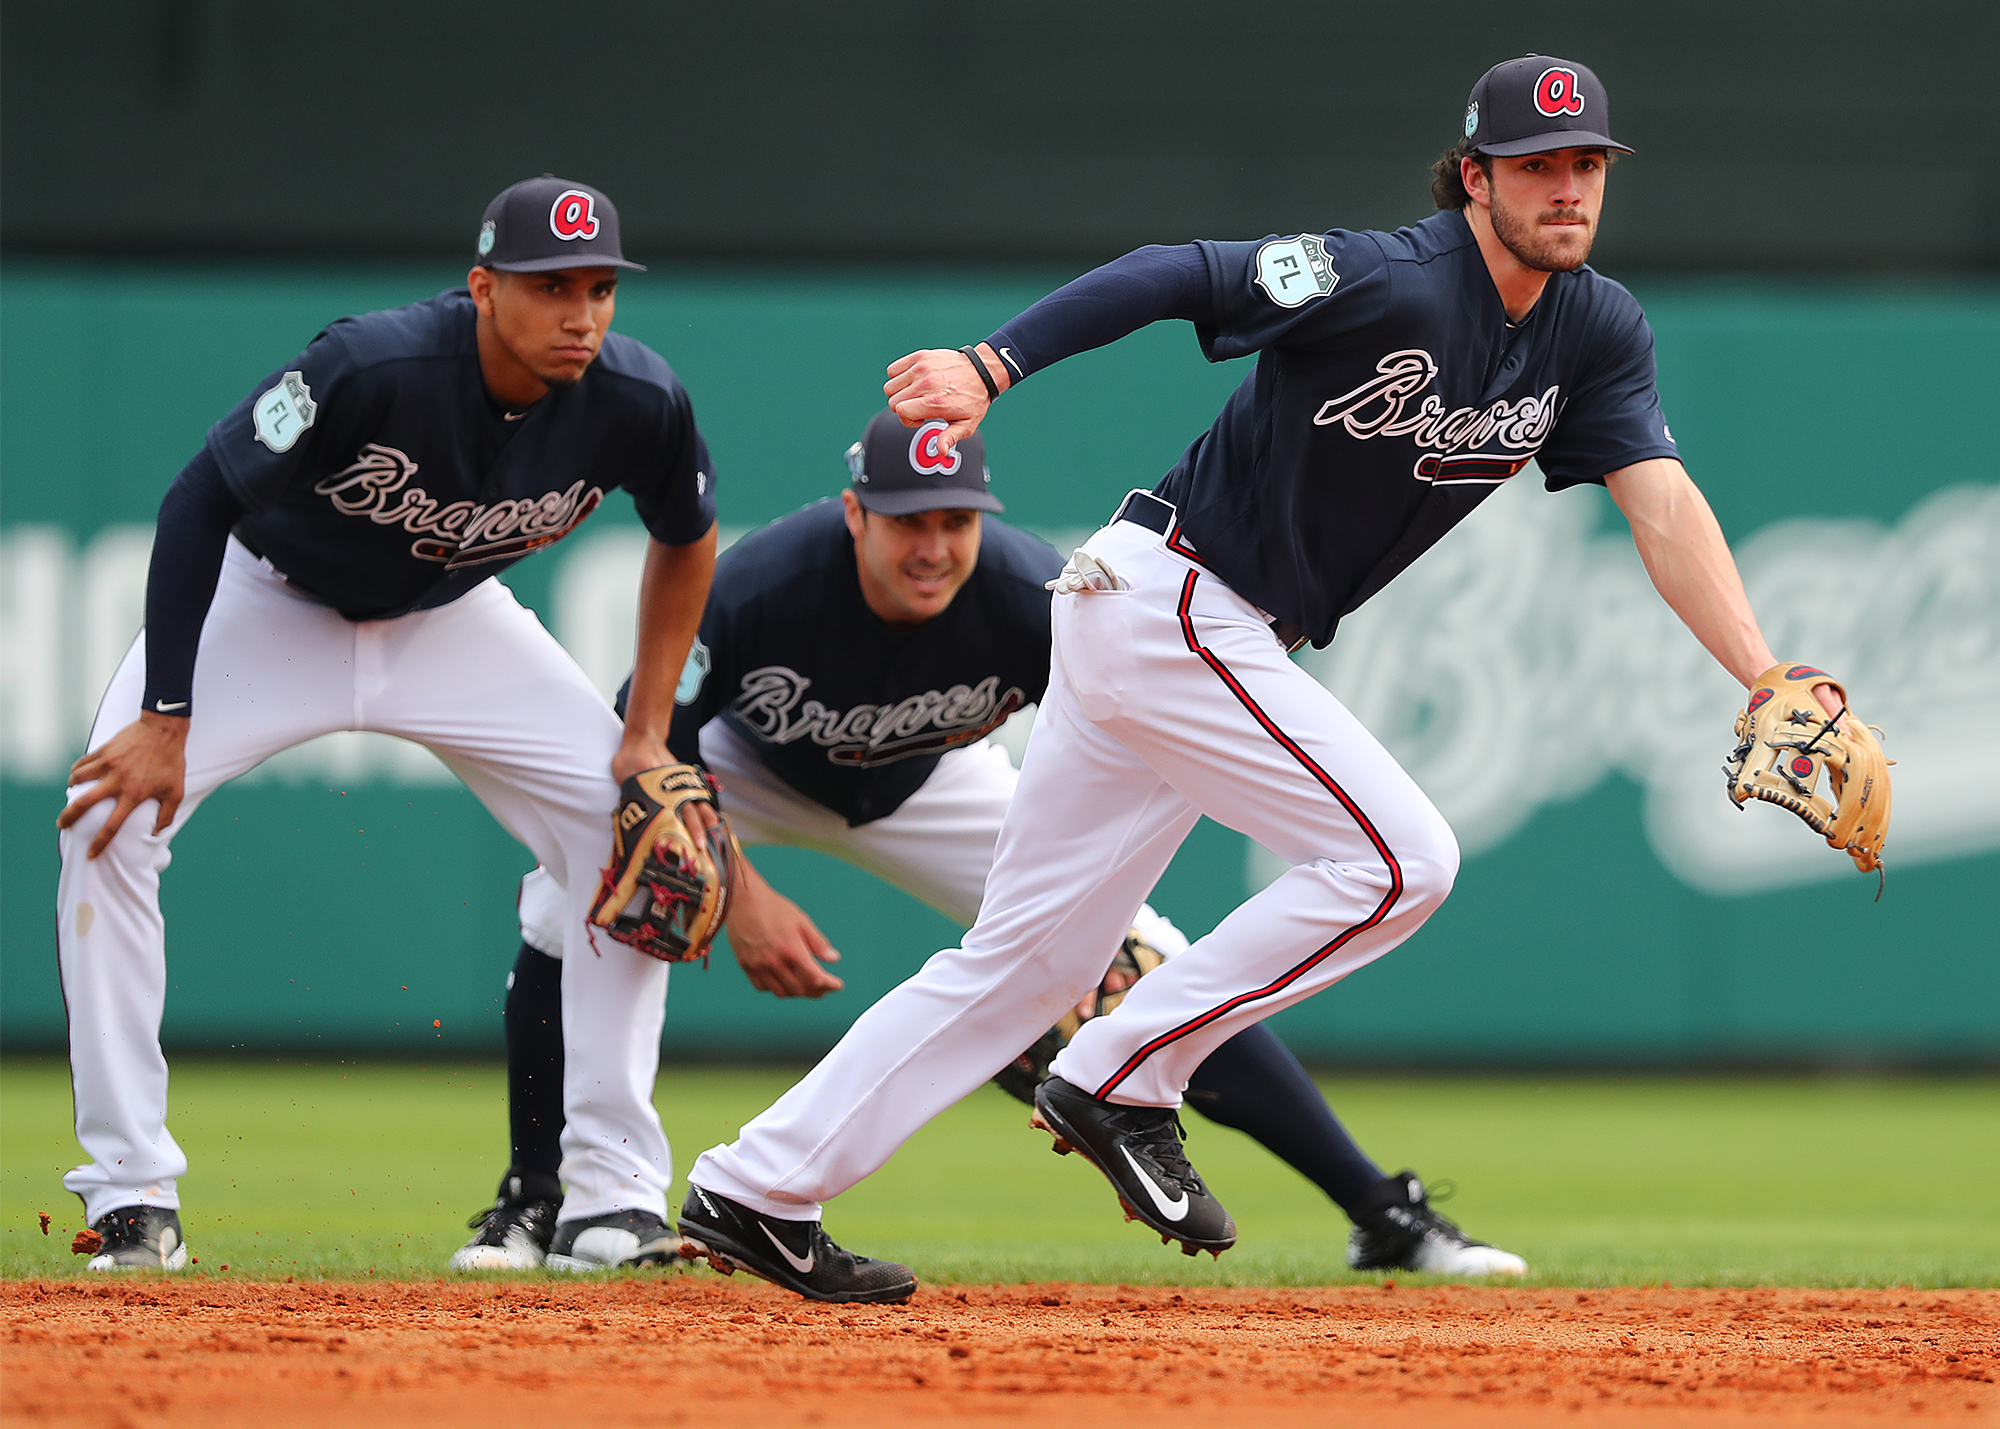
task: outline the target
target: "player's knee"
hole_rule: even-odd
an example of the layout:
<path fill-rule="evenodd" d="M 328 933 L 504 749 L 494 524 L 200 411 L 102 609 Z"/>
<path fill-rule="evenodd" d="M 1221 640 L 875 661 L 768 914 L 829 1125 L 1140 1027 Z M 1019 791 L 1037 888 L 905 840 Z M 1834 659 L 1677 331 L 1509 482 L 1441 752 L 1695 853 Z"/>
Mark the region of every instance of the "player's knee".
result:
<path fill-rule="evenodd" d="M 1455 836 L 1442 816 L 1434 816 L 1399 842 L 1395 850 L 1402 880 L 1404 897 L 1428 910 L 1440 905 L 1451 891 L 1460 865 L 1460 849 Z"/>
<path fill-rule="evenodd" d="M 101 867 L 110 868 L 132 863 L 141 864 L 155 862 L 162 839 L 153 833 L 159 807 L 151 800 L 133 808 L 96 861 Z M 60 837 L 60 854 L 65 859 L 83 859 L 117 808 L 115 800 L 105 799 L 90 807 Z"/>

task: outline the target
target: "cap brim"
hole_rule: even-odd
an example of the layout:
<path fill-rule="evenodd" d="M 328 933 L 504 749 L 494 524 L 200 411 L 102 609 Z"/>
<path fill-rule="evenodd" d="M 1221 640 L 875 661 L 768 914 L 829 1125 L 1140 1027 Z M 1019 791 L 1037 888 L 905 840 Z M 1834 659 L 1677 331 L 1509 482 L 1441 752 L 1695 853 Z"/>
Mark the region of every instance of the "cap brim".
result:
<path fill-rule="evenodd" d="M 851 488 L 860 504 L 866 509 L 877 514 L 899 516 L 933 510 L 967 509 L 998 513 L 1005 511 L 1004 505 L 988 491 L 936 489 L 871 492 L 857 485 Z"/>
<path fill-rule="evenodd" d="M 1605 136 L 1573 130 L 1562 130 L 1505 142 L 1477 145 L 1477 151 L 1495 157 L 1513 157 L 1572 148 L 1600 148 L 1633 154 L 1632 149 Z"/>
<path fill-rule="evenodd" d="M 622 258 L 585 253 L 572 256 L 562 256 L 507 262 L 481 260 L 484 266 L 502 271 L 523 272 L 546 272 L 607 266 L 645 272 L 645 266 Z"/>

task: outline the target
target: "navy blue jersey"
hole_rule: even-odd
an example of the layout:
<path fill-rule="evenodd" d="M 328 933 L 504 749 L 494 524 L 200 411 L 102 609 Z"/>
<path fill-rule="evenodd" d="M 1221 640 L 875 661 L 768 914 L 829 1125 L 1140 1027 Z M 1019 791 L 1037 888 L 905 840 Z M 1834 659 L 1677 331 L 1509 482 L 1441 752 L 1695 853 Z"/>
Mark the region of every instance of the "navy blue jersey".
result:
<path fill-rule="evenodd" d="M 612 332 L 576 387 L 552 390 L 522 413 L 508 412 L 489 396 L 478 363 L 473 302 L 462 289 L 405 307 L 337 320 L 210 430 L 207 447 L 244 511 L 236 532 L 286 576 L 351 619 L 378 619 L 445 604 L 526 554 L 565 536 L 619 485 L 629 490 L 651 535 L 680 546 L 700 538 L 714 521 L 712 468 L 685 392 L 666 362 L 642 344 Z"/>
<path fill-rule="evenodd" d="M 694 756 L 698 729 L 718 715 L 745 738 L 771 772 L 796 792 L 859 825 L 890 815 L 924 783 L 944 752 L 980 740 L 1045 691 L 1050 663 L 1050 596 L 1043 584 L 1061 573 L 1062 559 L 1047 543 L 986 515 L 976 567 L 945 611 L 917 626 L 900 629 L 881 620 L 865 603 L 840 501 L 816 502 L 743 538 L 719 558 L 697 641 L 680 687 L 668 743 L 683 758 Z"/>
<path fill-rule="evenodd" d="M 1065 354 L 1057 330 L 1082 334 L 1084 344 L 1111 340 L 1118 325 L 1088 303 L 1100 291 L 1145 322 L 1160 316 L 1190 317 L 1211 361 L 1259 354 L 1257 366 L 1155 490 L 1180 510 L 1175 541 L 1267 613 L 1291 622 L 1323 647 L 1341 620 L 1424 552 L 1498 486 L 1535 458 L 1550 490 L 1595 480 L 1642 459 L 1678 456 L 1658 405 L 1651 330 L 1629 292 L 1588 268 L 1553 275 L 1528 316 L 1510 324 L 1464 216 L 1446 211 L 1396 233 L 1340 231 L 1250 242 L 1198 243 L 1207 287 L 1178 285 L 1175 249 L 1134 265 L 1117 289 L 1087 277 L 1008 324 L 990 340 L 1019 348 L 1023 375 Z"/>

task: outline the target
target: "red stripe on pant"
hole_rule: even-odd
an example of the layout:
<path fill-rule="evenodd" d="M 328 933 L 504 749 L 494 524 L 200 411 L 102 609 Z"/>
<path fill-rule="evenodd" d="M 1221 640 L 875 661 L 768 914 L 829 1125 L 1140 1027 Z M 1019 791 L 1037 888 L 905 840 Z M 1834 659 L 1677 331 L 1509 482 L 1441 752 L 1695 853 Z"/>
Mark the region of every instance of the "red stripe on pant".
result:
<path fill-rule="evenodd" d="M 1297 965 L 1263 987 L 1239 995 L 1149 1041 L 1093 1093 L 1103 1100 L 1153 1053 L 1235 1009 L 1280 992 L 1355 937 L 1380 923 L 1394 906 L 1404 887 L 1400 865 L 1380 834 L 1347 793 L 1263 711 L 1219 657 L 1199 642 L 1189 611 L 1200 572 L 1188 572 L 1177 611 L 1188 648 L 1211 668 L 1263 729 L 1340 802 L 1374 846 L 1390 872 L 1391 884 L 1382 900 L 1366 919 L 1349 927 Z"/>

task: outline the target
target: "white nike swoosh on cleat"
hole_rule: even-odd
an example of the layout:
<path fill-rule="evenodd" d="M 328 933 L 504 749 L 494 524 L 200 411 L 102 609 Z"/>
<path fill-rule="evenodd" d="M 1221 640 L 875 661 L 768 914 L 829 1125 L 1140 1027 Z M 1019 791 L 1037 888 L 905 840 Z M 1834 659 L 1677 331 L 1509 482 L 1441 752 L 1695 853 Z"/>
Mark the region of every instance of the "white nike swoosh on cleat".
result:
<path fill-rule="evenodd" d="M 1145 1186 L 1153 1202 L 1162 1216 L 1175 1222 L 1184 1218 L 1188 1212 L 1190 1203 L 1187 1193 L 1183 1191 L 1177 1200 L 1168 1198 L 1153 1179 L 1145 1173 L 1127 1149 L 1121 1146 L 1119 1151 L 1133 1171 Z"/>
<path fill-rule="evenodd" d="M 802 1258 L 792 1253 L 767 1226 L 760 1224 L 760 1228 L 787 1263 L 800 1274 L 808 1274 L 814 1269 L 815 1255 L 809 1254 Z"/>

